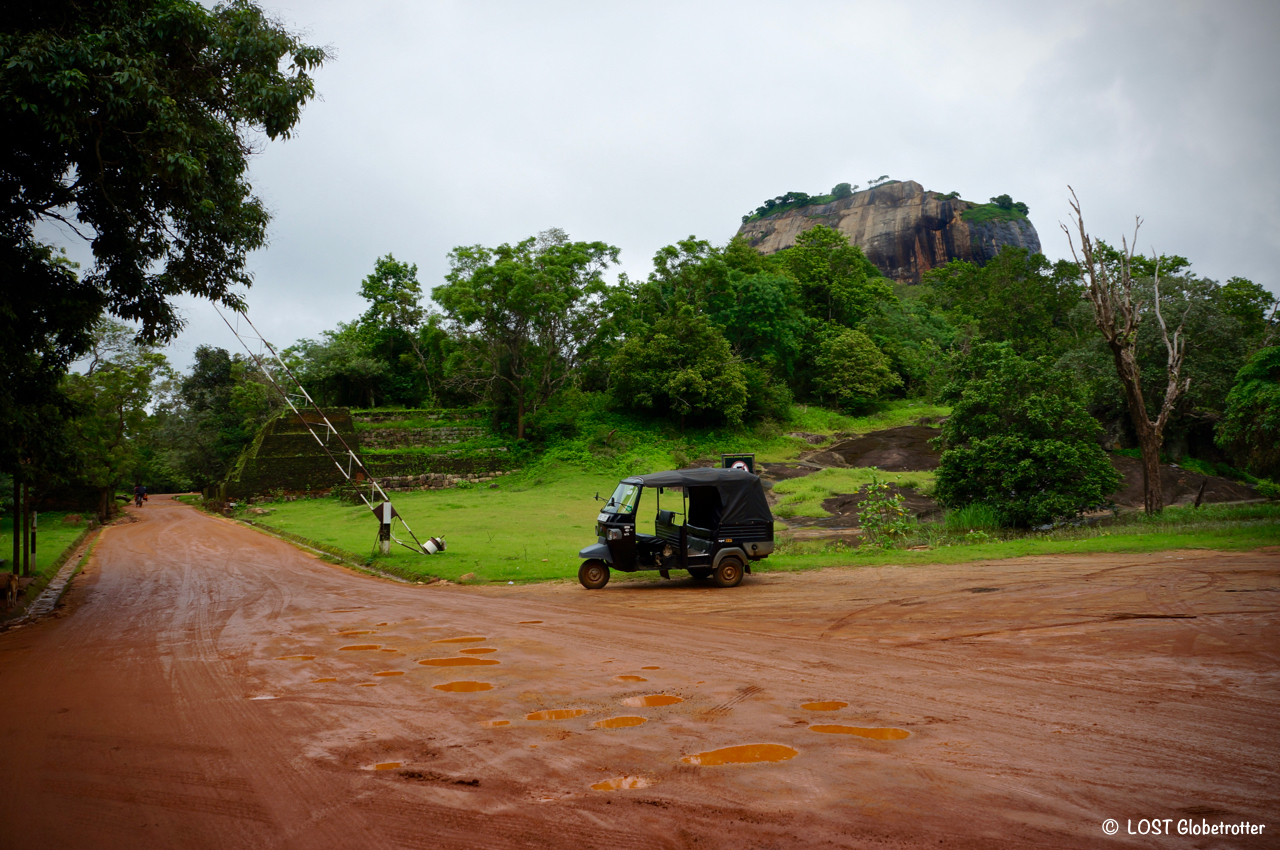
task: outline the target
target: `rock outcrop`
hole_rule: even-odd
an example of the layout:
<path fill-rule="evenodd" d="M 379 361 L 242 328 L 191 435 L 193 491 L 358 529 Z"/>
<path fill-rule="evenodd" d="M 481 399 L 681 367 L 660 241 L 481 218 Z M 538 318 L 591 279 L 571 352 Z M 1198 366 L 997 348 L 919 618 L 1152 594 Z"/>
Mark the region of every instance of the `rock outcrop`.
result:
<path fill-rule="evenodd" d="M 906 282 L 919 282 L 922 273 L 957 258 L 984 265 L 1004 246 L 1024 247 L 1035 253 L 1041 250 L 1038 234 L 1029 220 L 1017 217 L 976 222 L 965 221 L 963 214 L 978 205 L 924 189 L 918 182 L 908 181 L 887 183 L 826 204 L 801 207 L 743 223 L 738 233 L 763 253 L 771 253 L 793 246 L 797 235 L 821 223 L 844 233 L 852 244 L 860 246 L 870 261 L 887 277 Z"/>

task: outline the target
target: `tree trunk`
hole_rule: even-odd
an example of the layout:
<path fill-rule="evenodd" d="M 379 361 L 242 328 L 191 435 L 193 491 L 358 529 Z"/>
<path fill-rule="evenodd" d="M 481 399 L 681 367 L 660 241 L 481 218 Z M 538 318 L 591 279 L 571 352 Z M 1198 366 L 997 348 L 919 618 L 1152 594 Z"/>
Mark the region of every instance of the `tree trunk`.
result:
<path fill-rule="evenodd" d="M 21 525 L 22 512 L 21 507 L 21 485 L 16 472 L 14 476 L 13 511 L 13 560 L 11 566 L 12 573 L 16 576 L 20 571 L 20 561 L 21 551 L 18 531 Z"/>
<path fill-rule="evenodd" d="M 1144 509 L 1148 515 L 1161 512 L 1164 506 L 1163 491 L 1160 474 L 1159 461 L 1163 438 L 1162 430 L 1150 421 L 1146 410 L 1139 368 L 1133 353 L 1116 342 L 1110 342 L 1118 375 L 1125 390 L 1127 405 L 1142 454 Z"/>
<path fill-rule="evenodd" d="M 105 487 L 101 489 L 99 508 L 99 519 L 100 523 L 104 524 L 110 520 L 110 510 L 111 488 Z"/>
<path fill-rule="evenodd" d="M 517 440 L 524 440 L 525 418 L 525 399 L 523 389 L 517 393 L 518 405 L 517 434 Z"/>

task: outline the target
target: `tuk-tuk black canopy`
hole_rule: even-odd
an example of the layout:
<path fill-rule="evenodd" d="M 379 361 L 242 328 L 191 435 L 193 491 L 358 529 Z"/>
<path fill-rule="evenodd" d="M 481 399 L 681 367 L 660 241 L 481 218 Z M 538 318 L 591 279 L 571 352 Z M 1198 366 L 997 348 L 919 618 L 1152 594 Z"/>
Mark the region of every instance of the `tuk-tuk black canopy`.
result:
<path fill-rule="evenodd" d="M 742 469 L 693 468 L 653 473 L 624 479 L 622 483 L 642 485 L 648 487 L 715 487 L 719 494 L 721 503 L 719 522 L 725 524 L 734 524 L 756 522 L 772 522 L 773 518 L 758 476 Z"/>

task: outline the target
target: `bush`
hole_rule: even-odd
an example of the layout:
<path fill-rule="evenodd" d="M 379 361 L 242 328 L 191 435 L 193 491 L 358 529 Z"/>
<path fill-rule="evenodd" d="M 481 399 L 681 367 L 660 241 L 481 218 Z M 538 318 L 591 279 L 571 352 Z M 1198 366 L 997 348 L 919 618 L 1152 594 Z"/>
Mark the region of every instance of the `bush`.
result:
<path fill-rule="evenodd" d="M 1257 352 L 1238 373 L 1235 384 L 1228 395 L 1226 414 L 1217 437 L 1218 444 L 1229 452 L 1234 462 L 1254 475 L 1274 478 L 1280 476 L 1280 347 L 1270 347 Z"/>
<path fill-rule="evenodd" d="M 1067 377 L 1050 371 L 1047 359 L 1027 360 L 1016 355 L 1007 344 L 980 343 L 956 364 L 956 380 L 943 389 L 942 399 L 953 403 L 953 413 L 944 425 L 941 439 L 944 449 L 937 475 L 936 495 L 943 506 L 959 508 L 977 503 L 989 507 L 1013 525 L 1044 524 L 1104 505 L 1122 481 L 1095 439 L 1099 427 L 1086 411 Z"/>
<path fill-rule="evenodd" d="M 950 531 L 995 530 L 1003 524 L 1000 514 L 990 505 L 979 503 L 974 503 L 946 511 L 945 527 Z"/>
<path fill-rule="evenodd" d="M 1263 480 L 1258 483 L 1256 488 L 1258 495 L 1273 501 L 1280 499 L 1280 484 L 1269 480 Z"/>
<path fill-rule="evenodd" d="M 901 386 L 901 378 L 891 370 L 889 360 L 864 332 L 850 329 L 843 329 L 825 341 L 815 363 L 818 374 L 817 383 L 821 391 L 834 397 L 843 409 L 856 410 L 879 398 L 887 390 Z"/>

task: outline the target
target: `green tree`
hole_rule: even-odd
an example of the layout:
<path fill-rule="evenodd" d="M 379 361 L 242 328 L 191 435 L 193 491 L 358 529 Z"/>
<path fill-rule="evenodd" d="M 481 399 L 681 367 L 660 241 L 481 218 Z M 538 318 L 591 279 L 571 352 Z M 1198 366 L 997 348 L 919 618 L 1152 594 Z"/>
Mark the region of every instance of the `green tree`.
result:
<path fill-rule="evenodd" d="M 583 357 L 604 316 L 602 304 L 606 288 L 602 273 L 618 259 L 618 249 L 601 242 L 571 242 L 562 230 L 552 229 L 514 245 L 505 244 L 491 250 L 480 245 L 455 248 L 449 255 L 451 270 L 444 285 L 436 287 L 432 296 L 442 308 L 458 347 L 453 356 L 453 373 L 485 395 L 497 407 L 514 413 L 517 439 L 524 439 L 526 417 L 574 380 Z"/>
<path fill-rule="evenodd" d="M 857 410 L 882 396 L 887 390 L 901 386 L 901 378 L 890 369 L 888 359 L 864 332 L 843 328 L 835 330 L 822 345 L 822 349 L 814 364 L 818 375 L 817 386 L 824 394 L 834 398 L 843 409 Z"/>
<path fill-rule="evenodd" d="M 1239 321 L 1243 333 L 1250 339 L 1260 339 L 1274 321 L 1277 299 L 1261 285 L 1242 277 L 1231 277 L 1221 288 L 1220 299 L 1223 312 Z"/>
<path fill-rule="evenodd" d="M 994 508 L 1011 524 L 1034 525 L 1068 517 L 1104 504 L 1122 480 L 1094 439 L 1100 428 L 1078 399 L 1069 377 L 1051 370 L 1047 358 L 1029 360 L 1019 357 L 1008 344 L 979 343 L 956 364 L 955 380 L 940 395 L 953 409 L 941 436 L 943 451 L 937 475 L 936 494 L 942 504 L 953 509 L 978 502 Z"/>
<path fill-rule="evenodd" d="M 921 282 L 932 287 L 930 301 L 943 308 L 957 326 L 970 324 L 985 341 L 1009 341 L 1018 353 L 1036 355 L 1056 355 L 1077 342 L 1081 335 L 1090 329 L 1074 310 L 1081 300 L 1082 289 L 1077 268 L 1069 262 L 1052 263 L 1042 254 L 1034 254 L 1023 248 L 1005 247 L 985 267 L 957 259 L 925 273 Z"/>
<path fill-rule="evenodd" d="M 850 246 L 846 237 L 838 231 L 823 225 L 818 225 L 797 235 L 795 246 L 780 252 L 778 261 L 799 283 L 802 306 L 809 315 L 821 320 L 853 327 L 875 310 L 878 303 L 895 297 L 891 286 L 857 246 Z"/>
<path fill-rule="evenodd" d="M 1234 461 L 1253 474 L 1280 480 L 1280 347 L 1270 347 L 1258 351 L 1240 371 L 1227 399 L 1226 414 L 1218 435 L 1218 444 L 1230 453 Z"/>
<path fill-rule="evenodd" d="M 116 316 L 138 321 L 140 340 L 170 339 L 183 324 L 172 300 L 184 292 L 238 307 L 235 287 L 251 283 L 244 255 L 264 244 L 268 214 L 246 179 L 248 158 L 259 138 L 287 138 L 314 90 L 309 73 L 327 58 L 322 49 L 305 45 L 245 0 L 207 9 L 193 0 L 12 0 L 6 3 L 0 33 L 0 244 L 0 428 L 5 442 L 0 467 L 11 469 L 54 429 L 42 426 L 44 411 L 66 408 L 57 381 L 71 360 L 88 350 L 92 326 L 104 307 Z M 96 263 L 82 279 L 58 263 L 58 257 L 35 241 L 34 228 L 41 223 L 61 223 L 90 242 Z"/>
<path fill-rule="evenodd" d="M 163 355 L 145 344 L 120 346 L 118 341 L 132 336 L 127 328 L 104 319 L 96 329 L 95 340 L 102 349 L 102 356 L 94 358 L 85 372 L 69 374 L 64 380 L 65 390 L 77 407 L 77 415 L 68 422 L 70 444 L 75 448 L 75 477 L 100 491 L 99 514 L 104 520 L 111 511 L 114 491 L 135 471 L 140 459 L 140 450 L 149 422 L 148 408 L 153 400 L 156 381 L 171 371 Z"/>
<path fill-rule="evenodd" d="M 690 305 L 685 305 L 673 316 L 664 316 L 643 332 L 629 338 L 614 357 L 611 364 L 612 391 L 617 402 L 626 407 L 679 415 L 682 428 L 688 415 L 718 417 L 735 424 L 742 421 L 747 405 L 747 387 L 741 366 L 734 357 L 728 342 L 706 316 L 696 314 Z"/>

